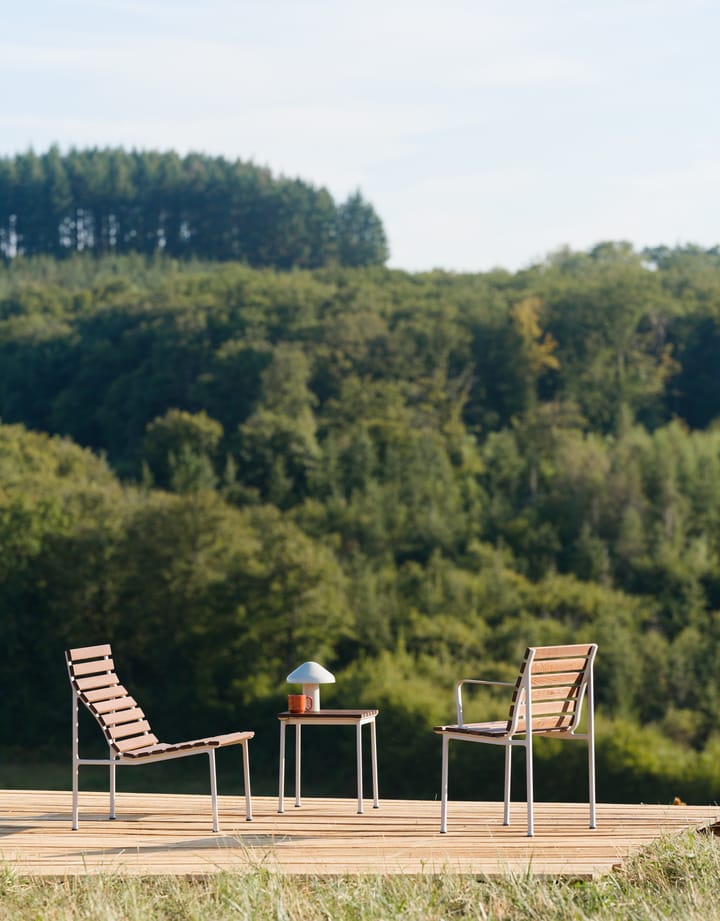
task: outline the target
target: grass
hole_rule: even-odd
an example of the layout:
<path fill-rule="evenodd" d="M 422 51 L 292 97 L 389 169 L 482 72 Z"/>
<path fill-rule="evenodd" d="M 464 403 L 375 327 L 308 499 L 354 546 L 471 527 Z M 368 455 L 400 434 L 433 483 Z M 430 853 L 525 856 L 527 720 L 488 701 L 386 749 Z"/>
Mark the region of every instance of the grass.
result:
<path fill-rule="evenodd" d="M 272 873 L 260 866 L 248 874 L 221 874 L 193 879 L 173 877 L 144 878 L 86 877 L 57 880 L 21 878 L 8 871 L 0 871 L 0 921 L 228 921 L 240 919 L 263 921 L 423 921 L 542 919 L 632 921 L 679 917 L 686 921 L 720 921 L 720 845 L 712 835 L 692 832 L 657 842 L 621 869 L 595 882 L 537 880 L 527 876 L 509 876 L 500 880 L 483 881 L 467 876 L 448 875 L 420 877 L 372 876 L 333 878 L 301 878 Z"/>

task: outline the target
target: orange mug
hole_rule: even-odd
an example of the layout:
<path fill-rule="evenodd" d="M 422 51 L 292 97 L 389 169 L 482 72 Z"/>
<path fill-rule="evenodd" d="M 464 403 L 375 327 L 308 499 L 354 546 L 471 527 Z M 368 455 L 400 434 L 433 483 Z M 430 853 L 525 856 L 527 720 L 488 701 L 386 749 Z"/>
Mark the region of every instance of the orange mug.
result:
<path fill-rule="evenodd" d="M 290 713 L 300 714 L 312 710 L 313 701 L 311 696 L 299 694 L 290 694 L 288 697 L 288 709 Z"/>

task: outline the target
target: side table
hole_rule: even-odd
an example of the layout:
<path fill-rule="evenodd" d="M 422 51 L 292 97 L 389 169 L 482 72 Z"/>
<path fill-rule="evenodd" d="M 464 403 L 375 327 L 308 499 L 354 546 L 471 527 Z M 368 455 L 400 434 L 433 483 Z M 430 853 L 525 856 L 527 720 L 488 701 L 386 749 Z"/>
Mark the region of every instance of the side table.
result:
<path fill-rule="evenodd" d="M 321 726 L 355 725 L 356 729 L 356 738 L 358 814 L 363 814 L 362 734 L 362 726 L 370 725 L 374 808 L 379 808 L 378 790 L 376 729 L 375 720 L 378 713 L 377 709 L 320 709 L 299 714 L 286 711 L 278 714 L 280 725 L 279 790 L 278 813 L 284 813 L 285 755 L 286 728 L 289 724 L 295 727 L 296 754 L 295 759 L 295 807 L 301 807 L 301 727 L 310 725 Z"/>

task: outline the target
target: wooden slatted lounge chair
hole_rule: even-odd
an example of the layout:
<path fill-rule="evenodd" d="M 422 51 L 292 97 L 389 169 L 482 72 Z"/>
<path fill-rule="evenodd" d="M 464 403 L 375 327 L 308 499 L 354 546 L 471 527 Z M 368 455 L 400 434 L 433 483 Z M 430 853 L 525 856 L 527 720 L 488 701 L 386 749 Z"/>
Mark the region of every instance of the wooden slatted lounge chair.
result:
<path fill-rule="evenodd" d="M 514 747 L 524 747 L 526 754 L 527 802 L 527 835 L 534 835 L 532 737 L 542 736 L 550 738 L 587 741 L 588 749 L 590 829 L 596 828 L 594 742 L 594 712 L 593 665 L 597 649 L 596 644 L 530 647 L 526 651 L 517 680 L 514 684 L 507 682 L 461 679 L 456 685 L 457 724 L 434 727 L 434 731 L 442 736 L 441 833 L 447 832 L 448 758 L 450 740 L 467 741 L 505 746 L 504 825 L 510 825 L 511 752 Z M 507 720 L 481 723 L 463 723 L 462 687 L 466 684 L 508 686 L 514 690 Z M 578 732 L 584 697 L 588 702 L 587 732 Z"/>
<path fill-rule="evenodd" d="M 153 733 L 143 711 L 120 682 L 115 670 L 110 644 L 67 650 L 66 658 L 72 690 L 73 724 L 73 774 L 72 829 L 78 829 L 79 765 L 110 765 L 110 819 L 115 819 L 115 770 L 118 765 L 136 765 L 206 753 L 209 757 L 213 824 L 213 832 L 219 832 L 215 756 L 215 748 L 238 744 L 242 746 L 246 811 L 246 821 L 252 820 L 252 811 L 249 768 L 248 743 L 255 735 L 250 731 L 238 732 L 173 744 L 161 743 Z M 101 727 L 109 747 L 109 759 L 79 758 L 78 704 L 79 700 L 85 705 Z"/>

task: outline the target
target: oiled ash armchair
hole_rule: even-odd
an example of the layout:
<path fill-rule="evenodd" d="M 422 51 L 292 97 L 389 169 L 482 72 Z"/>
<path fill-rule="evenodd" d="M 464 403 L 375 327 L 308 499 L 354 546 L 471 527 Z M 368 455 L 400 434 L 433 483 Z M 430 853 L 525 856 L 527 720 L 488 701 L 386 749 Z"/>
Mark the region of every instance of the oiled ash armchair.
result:
<path fill-rule="evenodd" d="M 516 683 L 461 678 L 456 685 L 457 724 L 434 727 L 434 731 L 442 736 L 441 833 L 447 832 L 448 768 L 449 740 L 476 742 L 505 746 L 504 812 L 503 825 L 510 825 L 511 754 L 514 747 L 524 747 L 526 755 L 527 809 L 527 835 L 534 836 L 533 799 L 533 769 L 532 752 L 533 738 L 540 736 L 556 739 L 586 741 L 588 746 L 589 794 L 589 828 L 594 829 L 596 825 L 594 738 L 594 705 L 593 666 L 597 648 L 596 644 L 530 647 L 526 651 Z M 467 684 L 507 687 L 513 691 L 507 720 L 475 723 L 464 723 L 462 689 Z M 587 732 L 578 732 L 585 698 L 587 698 Z"/>
<path fill-rule="evenodd" d="M 246 813 L 247 822 L 252 819 L 252 808 L 249 769 L 248 743 L 254 736 L 254 732 L 243 731 L 172 744 L 161 743 L 153 733 L 143 711 L 121 683 L 116 673 L 110 645 L 106 644 L 67 650 L 66 658 L 72 691 L 72 829 L 78 829 L 79 765 L 109 765 L 110 819 L 115 819 L 115 770 L 117 766 L 145 764 L 207 753 L 209 757 L 213 831 L 219 832 L 217 792 L 215 761 L 215 749 L 238 744 L 242 746 Z M 80 758 L 79 754 L 78 721 L 78 701 L 84 704 L 99 724 L 109 747 L 109 757 L 105 759 Z"/>

